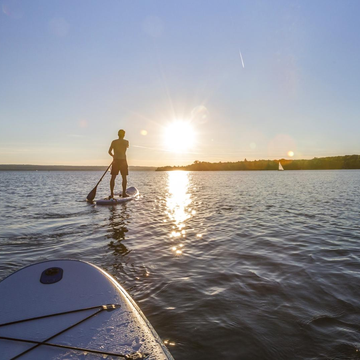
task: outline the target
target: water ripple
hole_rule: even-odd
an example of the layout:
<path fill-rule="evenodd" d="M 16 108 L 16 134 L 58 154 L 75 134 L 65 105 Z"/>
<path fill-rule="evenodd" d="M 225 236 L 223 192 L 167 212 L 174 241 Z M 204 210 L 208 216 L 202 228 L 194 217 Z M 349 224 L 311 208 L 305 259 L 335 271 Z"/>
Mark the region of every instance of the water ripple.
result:
<path fill-rule="evenodd" d="M 360 279 L 360 171 L 290 171 L 286 172 L 130 173 L 129 184 L 139 187 L 141 194 L 140 200 L 114 207 L 102 207 L 86 203 L 83 199 L 102 175 L 96 172 L 1 172 L 0 278 L 32 262 L 56 258 L 73 258 L 92 262 L 112 274 L 130 292 L 163 339 L 172 344 L 171 351 L 176 359 L 359 359 L 360 311 L 359 283 Z M 108 196 L 108 178 L 99 185 L 97 197 Z"/>

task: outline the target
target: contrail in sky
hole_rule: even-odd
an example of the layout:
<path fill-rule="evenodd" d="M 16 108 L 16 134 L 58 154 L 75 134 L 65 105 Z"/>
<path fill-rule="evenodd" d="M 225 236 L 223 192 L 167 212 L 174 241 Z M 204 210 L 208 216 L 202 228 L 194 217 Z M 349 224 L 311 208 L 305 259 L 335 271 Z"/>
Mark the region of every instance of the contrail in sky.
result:
<path fill-rule="evenodd" d="M 240 50 L 239 49 L 239 53 L 243 68 L 245 68 L 245 67 L 242 55 Z"/>

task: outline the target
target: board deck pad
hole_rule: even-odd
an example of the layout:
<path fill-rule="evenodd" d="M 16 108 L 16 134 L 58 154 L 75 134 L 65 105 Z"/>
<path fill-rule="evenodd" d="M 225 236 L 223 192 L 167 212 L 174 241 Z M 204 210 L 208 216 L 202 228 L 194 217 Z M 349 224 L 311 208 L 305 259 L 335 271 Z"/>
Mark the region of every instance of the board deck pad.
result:
<path fill-rule="evenodd" d="M 102 358 L 111 359 L 121 359 L 125 358 L 104 354 L 109 353 L 132 356 L 136 359 L 163 360 L 173 360 L 173 358 L 149 322 L 133 300 L 114 278 L 101 269 L 91 264 L 75 260 L 54 260 L 31 265 L 14 273 L 0 282 L 0 358 L 9 360 L 27 350 L 34 348 L 18 358 L 23 360 L 76 359 L 98 360 Z M 40 279 L 43 273 L 54 268 L 62 269 L 62 278 L 52 283 L 41 283 Z M 66 349 L 35 344 L 44 341 L 48 343 L 71 347 Z M 36 342 L 32 343 L 22 342 L 13 339 L 20 339 Z M 25 319 L 33 319 L 28 321 L 4 325 Z M 74 347 L 89 350 L 85 352 L 72 349 Z M 79 322 L 80 323 L 60 334 L 59 333 Z M 90 352 L 99 350 L 100 354 Z M 1 337 L 14 338 L 6 340 Z M 48 315 L 50 317 L 38 318 Z"/>
<path fill-rule="evenodd" d="M 130 196 L 124 198 L 122 197 L 122 193 L 121 193 L 117 196 L 115 195 L 113 199 L 109 199 L 107 198 L 103 199 L 95 200 L 96 205 L 114 205 L 127 202 L 133 200 L 139 195 L 139 190 L 135 187 L 130 187 L 126 189 L 126 193 Z"/>

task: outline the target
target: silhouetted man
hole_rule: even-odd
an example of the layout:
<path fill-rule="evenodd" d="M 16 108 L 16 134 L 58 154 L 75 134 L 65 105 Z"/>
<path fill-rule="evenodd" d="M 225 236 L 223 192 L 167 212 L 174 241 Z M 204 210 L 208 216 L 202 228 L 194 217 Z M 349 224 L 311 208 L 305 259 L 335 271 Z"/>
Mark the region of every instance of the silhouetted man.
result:
<path fill-rule="evenodd" d="M 128 166 L 126 158 L 126 151 L 129 146 L 129 142 L 124 139 L 125 131 L 121 129 L 118 133 L 119 138 L 113 141 L 110 146 L 108 153 L 113 157 L 113 161 L 112 165 L 111 174 L 110 186 L 111 194 L 108 199 L 114 198 L 114 192 L 115 180 L 120 171 L 122 178 L 122 197 L 127 197 L 126 191 L 128 170 Z M 111 152 L 114 151 L 114 153 Z"/>

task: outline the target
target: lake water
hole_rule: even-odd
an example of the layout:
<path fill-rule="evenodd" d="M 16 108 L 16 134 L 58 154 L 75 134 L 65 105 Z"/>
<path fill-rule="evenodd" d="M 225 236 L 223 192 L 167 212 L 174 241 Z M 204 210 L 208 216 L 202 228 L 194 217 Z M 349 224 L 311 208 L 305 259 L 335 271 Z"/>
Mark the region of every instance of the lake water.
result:
<path fill-rule="evenodd" d="M 112 274 L 134 298 L 177 360 L 242 359 L 360 359 L 360 171 L 217 172 L 132 172 L 129 177 L 129 186 L 136 186 L 141 194 L 138 200 L 112 207 L 102 207 L 83 201 L 101 176 L 102 172 L 0 172 L 0 279 L 33 262 L 51 259 L 68 258 L 84 260 L 95 264 Z M 109 195 L 108 174 L 98 188 L 97 198 Z"/>

